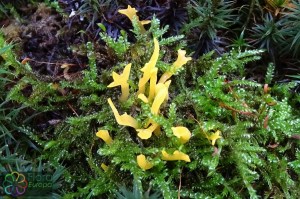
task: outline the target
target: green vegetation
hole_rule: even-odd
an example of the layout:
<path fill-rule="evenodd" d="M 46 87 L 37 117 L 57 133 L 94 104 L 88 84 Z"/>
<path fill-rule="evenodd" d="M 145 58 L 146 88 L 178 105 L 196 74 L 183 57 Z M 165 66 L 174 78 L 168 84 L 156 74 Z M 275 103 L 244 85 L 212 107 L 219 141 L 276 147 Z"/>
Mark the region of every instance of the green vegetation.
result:
<path fill-rule="evenodd" d="M 155 5 L 150 3 L 133 2 L 130 9 L 121 1 L 97 1 L 91 0 L 77 5 L 47 1 L 43 4 L 31 0 L 33 16 L 24 19 L 34 20 L 34 24 L 17 20 L 25 14 L 21 6 L 16 9 L 13 3 L 0 5 L 0 19 L 14 18 L 25 33 L 18 33 L 19 39 L 8 37 L 6 26 L 0 36 L 0 152 L 0 171 L 9 172 L 15 169 L 21 172 L 32 171 L 52 171 L 55 184 L 53 197 L 58 198 L 249 198 L 299 198 L 300 178 L 300 124 L 299 65 L 299 30 L 299 13 L 300 3 L 296 1 L 249 1 L 249 5 L 228 1 L 188 1 L 184 7 L 178 2 Z M 170 8 L 176 16 L 178 22 L 165 20 L 170 13 Z M 121 6 L 121 11 L 117 12 L 117 6 Z M 133 8 L 139 9 L 137 15 Z M 0 184 L 0 194 L 3 189 Z"/>

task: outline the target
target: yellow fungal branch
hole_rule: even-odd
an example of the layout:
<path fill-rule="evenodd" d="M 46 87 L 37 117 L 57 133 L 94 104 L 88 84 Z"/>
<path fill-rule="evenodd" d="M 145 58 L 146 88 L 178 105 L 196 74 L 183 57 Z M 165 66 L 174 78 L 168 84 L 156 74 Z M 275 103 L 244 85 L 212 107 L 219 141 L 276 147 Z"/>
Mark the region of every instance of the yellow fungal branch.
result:
<path fill-rule="evenodd" d="M 168 81 L 164 82 L 166 83 L 160 83 L 156 84 L 155 93 L 155 97 L 157 94 L 161 89 L 162 88 L 164 87 L 167 88 L 167 95 L 165 99 L 165 101 L 167 101 L 169 96 L 169 94 L 168 90 L 171 83 L 171 80 Z"/>
<path fill-rule="evenodd" d="M 138 131 L 138 136 L 142 139 L 149 139 L 152 135 L 152 133 L 160 126 L 156 123 L 154 122 L 146 129 L 136 129 L 137 133 Z"/>
<path fill-rule="evenodd" d="M 172 68 L 174 71 L 175 72 L 189 61 L 193 58 L 189 57 L 185 57 L 186 53 L 186 51 L 184 50 L 179 49 L 178 51 L 178 55 L 177 59 L 173 64 L 173 68 Z"/>
<path fill-rule="evenodd" d="M 222 138 L 220 135 L 221 131 L 219 130 L 217 130 L 217 131 L 209 136 L 207 136 L 207 139 L 211 140 L 212 145 L 214 146 L 217 139 Z"/>
<path fill-rule="evenodd" d="M 190 162 L 190 159 L 188 155 L 177 150 L 172 153 L 174 154 L 169 155 L 171 154 L 168 154 L 164 149 L 162 152 L 162 160 L 171 161 L 184 160 L 182 161 Z"/>
<path fill-rule="evenodd" d="M 135 17 L 137 21 L 140 28 L 142 32 L 145 32 L 145 30 L 143 26 L 143 25 L 147 24 L 151 22 L 150 20 L 146 20 L 140 21 L 138 16 L 137 15 L 137 11 L 134 7 L 133 9 L 129 4 L 127 8 L 128 9 L 122 9 L 118 11 L 120 13 L 125 15 L 129 18 L 132 23 Z"/>
<path fill-rule="evenodd" d="M 144 170 L 147 170 L 152 168 L 153 166 L 153 164 L 146 159 L 145 155 L 141 154 L 137 156 L 137 162 L 138 166 Z"/>
<path fill-rule="evenodd" d="M 110 135 L 109 136 L 109 132 L 106 130 L 99 130 L 96 134 L 96 136 L 100 138 L 107 144 L 111 144 L 112 140 L 113 141 Z"/>
<path fill-rule="evenodd" d="M 154 99 L 156 84 L 157 80 L 157 76 L 158 68 L 154 67 L 156 68 L 152 69 L 151 73 L 150 82 L 149 94 L 148 99 L 150 101 L 152 101 L 153 97 Z"/>
<path fill-rule="evenodd" d="M 187 51 L 179 49 L 178 51 L 178 55 L 177 59 L 173 64 L 170 70 L 164 73 L 161 77 L 159 81 L 159 83 L 163 83 L 167 80 L 173 75 L 185 64 L 193 58 L 189 57 L 185 57 L 186 53 L 186 52 Z"/>
<path fill-rule="evenodd" d="M 129 86 L 128 81 L 130 73 L 131 67 L 131 63 L 127 65 L 126 65 L 124 69 L 122 74 L 120 74 L 120 75 L 114 72 L 112 73 L 114 81 L 106 87 L 112 88 L 111 87 L 121 86 L 122 95 L 121 96 L 119 100 L 123 102 L 127 100 L 129 95 Z"/>
<path fill-rule="evenodd" d="M 119 114 L 118 111 L 114 105 L 110 97 L 108 100 L 108 102 L 111 108 L 118 123 L 118 124 L 126 126 L 129 126 L 134 128 L 137 129 L 138 127 L 139 126 L 137 121 L 131 116 L 126 113 L 125 113 L 122 115 Z"/>
<path fill-rule="evenodd" d="M 109 167 L 103 163 L 100 165 L 102 169 L 106 172 L 108 171 Z"/>
<path fill-rule="evenodd" d="M 145 86 L 147 82 L 148 82 L 151 77 L 154 68 L 155 68 L 159 55 L 159 44 L 156 38 L 154 38 L 154 51 L 151 57 L 149 62 L 145 64 L 145 66 L 140 70 L 143 72 L 143 76 L 139 81 L 139 85 L 138 83 L 139 89 L 137 93 L 137 94 L 144 93 L 145 91 Z"/>
<path fill-rule="evenodd" d="M 137 11 L 134 7 L 133 9 L 129 4 L 127 8 L 128 9 L 122 9 L 118 11 L 120 13 L 125 15 L 132 21 L 134 16 L 138 16 L 136 15 Z"/>
<path fill-rule="evenodd" d="M 188 142 L 191 137 L 191 133 L 187 128 L 182 126 L 177 126 L 179 127 L 173 127 L 171 128 L 173 132 L 174 135 L 179 138 L 181 143 L 183 144 L 187 142 Z"/>
<path fill-rule="evenodd" d="M 145 103 L 149 103 L 149 101 L 147 97 L 143 94 L 139 94 L 138 97 L 140 99 Z"/>
<path fill-rule="evenodd" d="M 161 128 L 158 124 L 158 127 L 154 130 L 154 134 L 157 136 L 159 136 L 161 133 Z"/>
<path fill-rule="evenodd" d="M 151 113 L 155 115 L 158 115 L 159 111 L 161 105 L 168 96 L 168 88 L 164 85 L 160 87 L 159 88 L 159 89 L 156 95 L 151 108 Z"/>

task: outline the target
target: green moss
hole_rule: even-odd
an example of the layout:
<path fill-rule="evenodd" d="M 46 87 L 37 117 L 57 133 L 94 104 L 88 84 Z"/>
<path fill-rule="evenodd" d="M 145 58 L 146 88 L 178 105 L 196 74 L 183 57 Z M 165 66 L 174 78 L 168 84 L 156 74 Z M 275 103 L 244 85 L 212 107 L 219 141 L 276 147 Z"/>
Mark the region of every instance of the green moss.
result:
<path fill-rule="evenodd" d="M 8 97 L 13 100 L 39 111 L 64 110 L 66 116 L 60 124 L 55 127 L 52 138 L 45 141 L 40 134 L 31 133 L 31 138 L 46 149 L 42 152 L 42 160 L 49 161 L 53 166 L 68 165 L 65 173 L 67 185 L 65 198 L 82 198 L 113 197 L 115 189 L 121 184 L 131 188 L 133 179 L 138 180 L 139 191 L 152 187 L 161 192 L 164 198 L 177 198 L 179 190 L 183 198 L 202 198 L 206 197 L 223 198 L 258 198 L 264 195 L 272 196 L 276 193 L 287 198 L 298 198 L 296 191 L 299 186 L 299 141 L 292 138 L 299 135 L 300 121 L 289 101 L 291 97 L 289 90 L 293 85 L 273 85 L 271 91 L 264 91 L 264 85 L 245 78 L 245 65 L 260 59 L 261 50 L 233 51 L 216 58 L 210 53 L 188 63 L 172 80 L 169 90 L 169 99 L 160 110 L 161 115 L 153 115 L 149 104 L 144 103 L 135 96 L 141 74 L 140 68 L 150 59 L 153 51 L 153 36 L 157 37 L 161 47 L 158 65 L 160 77 L 168 68 L 174 60 L 164 48 L 172 44 L 171 53 L 175 54 L 178 48 L 184 46 L 184 42 L 177 41 L 183 36 L 162 39 L 162 35 L 166 32 L 166 28 L 159 29 L 159 21 L 154 18 L 148 31 L 141 33 L 136 23 L 133 24 L 137 42 L 130 45 L 125 36 L 116 41 L 102 33 L 102 38 L 107 41 L 110 48 L 114 50 L 119 60 L 115 67 L 101 70 L 97 68 L 93 45 L 89 42 L 86 47 L 90 66 L 82 72 L 80 78 L 73 81 L 63 80 L 54 82 L 38 77 L 28 64 L 24 65 L 18 63 L 10 48 L 1 55 L 5 61 L 4 68 L 15 71 L 19 79 L 10 91 Z M 154 135 L 147 140 L 140 139 L 133 128 L 118 125 L 107 102 L 110 96 L 121 114 L 126 113 L 132 116 L 143 126 L 149 118 L 162 126 L 162 133 L 158 136 Z M 132 69 L 129 83 L 131 95 L 127 102 L 118 103 L 120 88 L 106 89 L 107 85 L 112 81 L 110 75 L 113 71 L 120 72 L 127 63 L 132 63 Z M 191 162 L 175 161 L 164 161 L 161 157 L 161 150 L 166 150 L 170 153 L 179 150 L 189 155 Z M 191 139 L 184 145 L 180 143 L 171 130 L 175 126 L 186 126 L 192 133 Z M 155 166 L 145 172 L 137 165 L 136 156 L 141 153 L 146 155 Z M 112 145 L 106 145 L 94 135 L 101 128 L 109 131 L 114 141 Z M 218 130 L 221 131 L 222 138 L 217 140 L 214 147 L 207 137 Z M 269 85 L 272 81 L 273 69 L 271 64 L 265 79 Z M 103 162 L 110 168 L 106 172 L 99 167 Z M 23 91 L 29 87 L 33 90 L 26 96 Z M 6 45 L 2 36 L 0 42 L 2 48 Z M 68 91 L 62 94 L 62 90 Z"/>

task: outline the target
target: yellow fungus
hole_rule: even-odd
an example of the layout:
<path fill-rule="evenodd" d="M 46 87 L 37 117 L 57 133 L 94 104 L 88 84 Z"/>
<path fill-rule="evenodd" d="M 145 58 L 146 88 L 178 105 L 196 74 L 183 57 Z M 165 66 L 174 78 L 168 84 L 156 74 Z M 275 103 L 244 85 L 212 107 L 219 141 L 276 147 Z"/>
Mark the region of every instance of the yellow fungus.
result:
<path fill-rule="evenodd" d="M 118 12 L 127 16 L 131 21 L 132 23 L 135 16 L 137 21 L 137 22 L 142 32 L 145 32 L 145 30 L 143 26 L 144 25 L 148 24 L 152 21 L 149 20 L 146 20 L 140 21 L 139 18 L 136 13 L 137 13 L 137 11 L 134 7 L 133 9 L 129 4 L 127 8 L 128 9 L 122 9 L 118 11 Z"/>
<path fill-rule="evenodd" d="M 108 171 L 108 166 L 103 163 L 100 165 L 102 169 L 106 172 Z"/>
<path fill-rule="evenodd" d="M 149 139 L 152 135 L 152 134 L 154 131 L 158 126 L 158 124 L 156 123 L 152 123 L 151 126 L 150 126 L 146 129 L 137 129 L 136 131 L 138 132 L 138 136 L 142 139 Z"/>
<path fill-rule="evenodd" d="M 159 92 L 162 87 L 168 88 L 167 89 L 167 94 L 165 100 L 166 102 L 168 99 L 168 95 L 169 97 L 168 90 L 171 83 L 171 80 L 168 80 L 170 81 L 166 81 L 165 83 L 160 83 L 156 84 L 155 91 L 155 96 L 156 96 L 158 92 Z"/>
<path fill-rule="evenodd" d="M 135 128 L 135 129 L 138 128 L 138 122 L 131 116 L 126 113 L 122 114 L 124 115 L 119 115 L 118 111 L 114 105 L 110 97 L 108 100 L 108 102 L 111 108 L 118 123 L 118 124 L 126 126 L 129 126 Z"/>
<path fill-rule="evenodd" d="M 154 130 L 154 134 L 157 136 L 159 136 L 161 133 L 161 127 L 159 126 Z"/>
<path fill-rule="evenodd" d="M 191 136 L 191 133 L 187 128 L 182 126 L 177 126 L 179 127 L 174 127 L 170 128 L 172 129 L 174 135 L 180 139 L 180 142 L 184 144 L 185 142 L 186 144 L 187 140 L 188 142 Z"/>
<path fill-rule="evenodd" d="M 120 13 L 125 15 L 132 21 L 134 16 L 138 16 L 136 15 L 137 11 L 134 7 L 133 9 L 129 4 L 127 8 L 128 9 L 122 9 L 118 11 Z"/>
<path fill-rule="evenodd" d="M 217 130 L 217 131 L 209 136 L 206 137 L 210 140 L 211 140 L 212 145 L 214 146 L 217 139 L 222 138 L 220 135 L 221 131 L 219 130 Z"/>
<path fill-rule="evenodd" d="M 129 86 L 128 81 L 130 73 L 131 66 L 131 62 L 130 64 L 126 65 L 124 69 L 122 74 L 120 74 L 120 75 L 114 72 L 112 73 L 113 75 L 113 80 L 115 80 L 106 87 L 112 88 L 111 87 L 121 86 L 122 96 L 121 94 L 120 101 L 126 101 L 128 99 L 129 93 Z"/>
<path fill-rule="evenodd" d="M 193 58 L 189 57 L 185 57 L 186 51 L 184 50 L 179 49 L 178 51 L 178 55 L 177 59 L 173 64 L 173 68 L 174 72 L 176 71 L 189 61 Z"/>
<path fill-rule="evenodd" d="M 139 22 L 142 23 L 140 24 L 145 25 L 151 23 L 151 20 L 144 20 Z"/>
<path fill-rule="evenodd" d="M 143 72 L 143 76 L 139 81 L 139 85 L 138 83 L 139 89 L 137 93 L 139 93 L 137 94 L 144 93 L 146 84 L 149 80 L 154 69 L 159 56 L 159 44 L 156 38 L 154 38 L 154 51 L 151 57 L 149 62 L 145 64 L 145 66 L 140 70 Z"/>
<path fill-rule="evenodd" d="M 157 73 L 158 69 L 157 68 L 153 68 L 155 69 L 152 69 L 151 73 L 150 82 L 149 94 L 148 99 L 150 101 L 152 101 L 153 97 L 154 99 L 156 85 L 157 79 Z"/>
<path fill-rule="evenodd" d="M 159 83 L 163 83 L 170 78 L 173 74 L 172 73 L 167 71 L 167 72 L 164 73 L 161 77 L 159 81 Z"/>
<path fill-rule="evenodd" d="M 159 83 L 163 83 L 167 80 L 175 73 L 185 64 L 193 58 L 189 57 L 185 57 L 186 51 L 184 50 L 179 49 L 178 51 L 178 55 L 177 59 L 173 64 L 170 70 L 164 73 L 161 77 L 159 81 Z"/>
<path fill-rule="evenodd" d="M 162 152 L 162 160 L 171 161 L 182 160 L 188 162 L 190 162 L 190 159 L 188 155 L 179 151 L 178 150 L 174 151 L 172 155 L 168 154 L 164 149 Z"/>
<path fill-rule="evenodd" d="M 106 130 L 99 130 L 96 134 L 96 136 L 100 138 L 107 144 L 111 144 L 112 140 L 113 141 L 110 135 L 109 136 L 109 132 Z"/>
<path fill-rule="evenodd" d="M 159 111 L 161 105 L 164 101 L 168 95 L 168 90 L 166 86 L 165 85 L 161 87 L 160 87 L 159 91 L 157 93 L 157 95 L 156 95 L 151 108 L 151 113 L 155 115 L 156 115 L 160 112 Z"/>
<path fill-rule="evenodd" d="M 153 166 L 153 164 L 146 159 L 145 155 L 141 154 L 137 156 L 137 160 L 138 166 L 144 170 L 147 170 L 152 168 Z"/>
<path fill-rule="evenodd" d="M 148 98 L 143 94 L 139 94 L 138 97 L 140 99 L 145 103 L 149 103 Z"/>

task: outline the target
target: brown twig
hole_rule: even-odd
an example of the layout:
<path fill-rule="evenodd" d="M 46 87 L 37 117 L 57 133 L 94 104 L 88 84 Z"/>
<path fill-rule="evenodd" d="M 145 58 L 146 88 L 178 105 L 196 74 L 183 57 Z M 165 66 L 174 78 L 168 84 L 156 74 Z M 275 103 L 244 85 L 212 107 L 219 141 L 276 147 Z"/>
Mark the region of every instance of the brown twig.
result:
<path fill-rule="evenodd" d="M 70 66 L 74 66 L 78 64 L 61 63 L 58 62 L 54 63 L 48 62 L 38 61 L 27 57 L 25 58 L 21 61 L 22 64 L 26 64 L 28 61 L 32 61 L 38 63 L 42 63 L 52 65 L 57 65 L 55 64 L 61 65 L 65 65 L 63 64 Z"/>
<path fill-rule="evenodd" d="M 180 199 L 181 183 L 181 179 L 182 175 L 181 176 L 182 172 L 182 170 L 181 168 L 180 175 L 179 183 L 178 190 L 178 199 Z"/>
<path fill-rule="evenodd" d="M 79 117 L 79 116 L 75 110 L 70 104 L 71 103 L 67 102 L 68 107 L 70 108 L 77 117 Z"/>
<path fill-rule="evenodd" d="M 234 108 L 229 106 L 222 102 L 221 103 L 220 101 L 219 106 L 232 111 L 243 115 L 255 116 L 255 114 L 251 112 L 247 111 L 244 111 L 238 110 Z"/>

